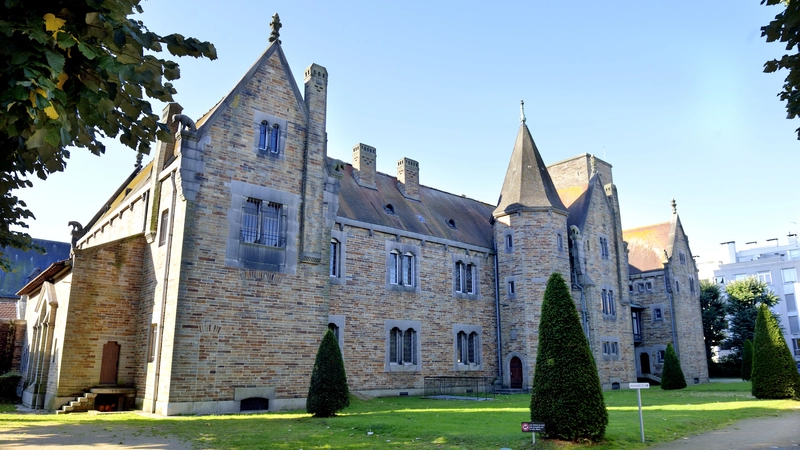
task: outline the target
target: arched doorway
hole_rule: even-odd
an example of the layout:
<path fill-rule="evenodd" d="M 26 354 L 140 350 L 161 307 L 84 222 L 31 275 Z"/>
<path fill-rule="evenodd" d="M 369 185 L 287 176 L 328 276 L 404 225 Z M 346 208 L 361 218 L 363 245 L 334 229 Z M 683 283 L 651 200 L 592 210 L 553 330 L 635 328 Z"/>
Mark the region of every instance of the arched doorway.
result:
<path fill-rule="evenodd" d="M 523 385 L 523 376 L 522 363 L 519 357 L 513 356 L 510 361 L 510 387 L 513 389 L 521 389 Z"/>
<path fill-rule="evenodd" d="M 117 384 L 118 363 L 119 361 L 120 346 L 117 342 L 109 341 L 103 346 L 103 353 L 101 363 L 100 384 Z"/>
<path fill-rule="evenodd" d="M 641 353 L 640 354 L 640 365 L 641 373 L 644 374 L 651 374 L 650 367 L 649 355 L 647 352 L 643 352 Z"/>

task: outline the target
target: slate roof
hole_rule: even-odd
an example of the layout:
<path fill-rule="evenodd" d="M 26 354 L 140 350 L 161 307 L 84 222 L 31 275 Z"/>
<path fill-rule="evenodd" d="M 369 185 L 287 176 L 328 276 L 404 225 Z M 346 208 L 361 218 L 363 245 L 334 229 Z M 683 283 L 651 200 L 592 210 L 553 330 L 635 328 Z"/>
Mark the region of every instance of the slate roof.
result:
<path fill-rule="evenodd" d="M 398 181 L 396 177 L 377 172 L 375 176 L 376 190 L 358 185 L 353 175 L 354 167 L 346 163 L 343 177 L 341 181 L 340 202 L 338 212 L 339 217 L 424 235 L 456 241 L 477 246 L 491 248 L 493 233 L 490 221 L 494 207 L 476 200 L 448 193 L 422 185 L 419 188 L 419 201 L 411 200 L 404 197 L 397 187 Z M 388 214 L 384 208 L 388 205 L 392 205 L 395 214 Z M 447 223 L 452 219 L 455 229 Z"/>
<path fill-rule="evenodd" d="M 558 209 L 566 212 L 567 208 L 563 204 L 553 183 L 551 177 L 526 124 L 522 122 L 516 139 L 503 185 L 498 205 L 494 212 L 495 216 L 507 215 L 528 208 L 547 208 Z"/>
<path fill-rule="evenodd" d="M 663 269 L 664 265 L 662 261 L 666 250 L 670 245 L 671 221 L 627 230 L 623 230 L 623 239 L 628 242 L 630 274 L 634 274 L 649 271 Z"/>
<path fill-rule="evenodd" d="M 35 277 L 48 268 L 52 263 L 69 258 L 71 247 L 70 243 L 39 239 L 33 239 L 33 243 L 45 248 L 45 254 L 40 253 L 36 250 L 24 251 L 12 248 L 4 248 L 3 252 L 8 258 L 12 266 L 11 272 L 0 271 L 0 298 L 18 298 L 17 292 Z M 69 236 L 69 227 L 64 223 L 65 236 Z"/>

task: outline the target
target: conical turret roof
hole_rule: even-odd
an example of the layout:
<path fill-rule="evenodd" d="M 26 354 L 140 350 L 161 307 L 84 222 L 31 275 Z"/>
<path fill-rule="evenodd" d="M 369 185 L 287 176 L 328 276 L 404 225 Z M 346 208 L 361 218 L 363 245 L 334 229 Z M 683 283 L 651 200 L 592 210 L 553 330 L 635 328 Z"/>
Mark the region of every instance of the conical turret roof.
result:
<path fill-rule="evenodd" d="M 567 208 L 563 204 L 560 198 L 528 128 L 523 119 L 522 120 L 508 167 L 497 208 L 492 212 L 495 217 L 511 214 L 523 210 L 533 210 L 552 209 L 567 212 Z"/>

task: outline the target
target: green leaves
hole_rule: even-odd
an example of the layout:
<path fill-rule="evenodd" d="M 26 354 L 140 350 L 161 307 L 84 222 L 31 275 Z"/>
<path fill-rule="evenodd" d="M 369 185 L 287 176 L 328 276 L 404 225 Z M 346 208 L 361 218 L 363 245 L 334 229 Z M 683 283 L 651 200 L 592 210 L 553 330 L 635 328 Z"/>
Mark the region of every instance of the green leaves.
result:
<path fill-rule="evenodd" d="M 775 16 L 775 19 L 761 29 L 761 36 L 766 38 L 766 42 L 783 42 L 787 51 L 792 51 L 800 45 L 800 1 L 762 0 L 761 4 L 770 6 L 779 4 L 785 6 L 784 10 Z M 779 60 L 767 61 L 764 65 L 764 72 L 771 73 L 786 68 L 789 72 L 785 79 L 783 89 L 778 95 L 781 101 L 786 101 L 787 119 L 791 119 L 800 114 L 800 60 L 796 49 L 794 54 L 786 54 Z M 796 131 L 800 141 L 800 127 Z"/>
<path fill-rule="evenodd" d="M 171 102 L 176 91 L 169 81 L 180 77 L 178 63 L 158 57 L 164 43 L 171 55 L 216 58 L 216 50 L 212 44 L 174 34 L 164 37 L 148 31 L 142 22 L 128 17 L 136 11 L 141 11 L 140 0 L 103 1 L 99 0 L 38 0 L 34 2 L 5 1 L 0 28 L 0 144 L 4 157 L 0 159 L 0 245 L 30 245 L 26 235 L 10 232 L 10 225 L 24 226 L 24 220 L 33 217 L 21 200 L 10 194 L 12 190 L 27 187 L 24 177 L 34 173 L 42 179 L 64 168 L 69 146 L 85 148 L 96 154 L 102 154 L 105 148 L 99 137 L 120 135 L 122 143 L 146 154 L 157 137 L 168 141 L 170 137 L 147 101 L 147 97 Z"/>

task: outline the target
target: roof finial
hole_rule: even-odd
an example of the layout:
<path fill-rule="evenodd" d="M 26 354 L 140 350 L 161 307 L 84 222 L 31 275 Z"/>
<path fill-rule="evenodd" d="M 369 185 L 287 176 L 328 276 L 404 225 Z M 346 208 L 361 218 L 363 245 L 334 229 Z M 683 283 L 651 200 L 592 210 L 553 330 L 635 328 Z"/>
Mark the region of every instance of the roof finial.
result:
<path fill-rule="evenodd" d="M 526 121 L 526 119 L 524 111 L 524 102 L 522 99 L 520 102 L 520 121 L 523 123 L 527 122 Z"/>
<path fill-rule="evenodd" d="M 597 174 L 597 165 L 595 156 L 592 154 L 590 159 L 591 173 L 592 175 Z"/>
<path fill-rule="evenodd" d="M 276 12 L 272 18 L 273 19 L 270 25 L 272 29 L 271 34 L 269 38 L 269 42 L 277 41 L 278 44 L 282 44 L 279 38 L 280 29 L 282 26 L 278 13 Z"/>
<path fill-rule="evenodd" d="M 672 209 L 672 213 L 675 214 L 677 214 L 677 205 L 675 199 L 673 198 L 671 202 Z"/>

